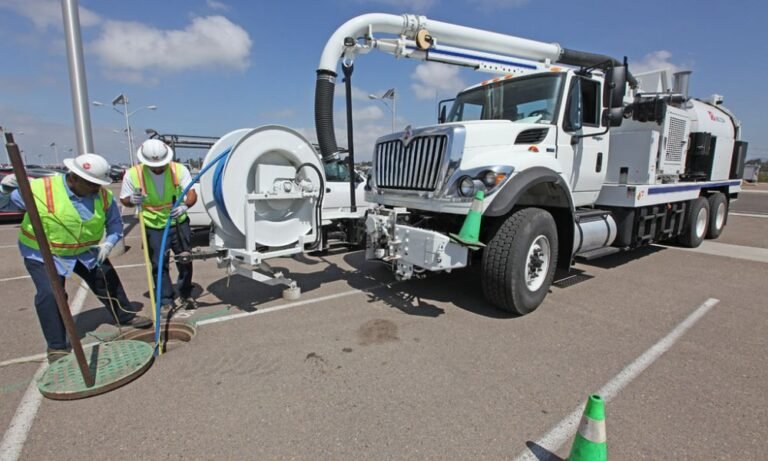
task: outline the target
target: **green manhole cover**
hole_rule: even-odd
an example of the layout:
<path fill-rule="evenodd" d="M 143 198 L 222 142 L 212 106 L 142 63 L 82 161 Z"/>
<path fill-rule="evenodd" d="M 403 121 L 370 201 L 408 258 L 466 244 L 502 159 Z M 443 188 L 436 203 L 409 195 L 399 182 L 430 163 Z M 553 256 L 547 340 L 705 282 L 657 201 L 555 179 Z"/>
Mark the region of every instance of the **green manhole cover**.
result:
<path fill-rule="evenodd" d="M 128 383 L 142 374 L 151 366 L 153 359 L 153 347 L 149 344 L 140 341 L 126 340 L 121 340 L 97 345 L 84 352 L 91 374 L 95 376 L 95 384 L 90 387 L 86 386 L 79 368 L 75 355 L 71 353 L 51 364 L 38 381 L 38 387 L 41 393 L 46 397 L 57 400 L 67 400 L 78 399 L 104 393 Z"/>

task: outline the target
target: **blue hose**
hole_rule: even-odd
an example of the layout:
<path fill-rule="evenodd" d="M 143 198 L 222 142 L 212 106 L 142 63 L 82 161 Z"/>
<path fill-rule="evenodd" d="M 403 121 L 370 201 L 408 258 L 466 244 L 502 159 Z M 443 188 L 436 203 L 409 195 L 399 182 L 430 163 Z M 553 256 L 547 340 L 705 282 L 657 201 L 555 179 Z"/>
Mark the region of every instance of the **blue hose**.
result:
<path fill-rule="evenodd" d="M 155 318 L 160 319 L 160 312 L 161 302 L 163 266 L 164 262 L 166 243 L 169 230 L 173 218 L 169 216 L 164 229 L 161 241 L 156 284 L 156 293 Z M 172 208 L 178 207 L 188 192 L 211 167 L 218 164 L 230 154 L 232 147 L 230 147 L 216 157 L 197 174 L 192 180 L 190 184 L 186 187 L 172 206 Z M 154 338 L 155 346 L 154 355 L 157 356 L 159 351 L 160 327 L 160 322 L 156 321 Z M 221 168 L 217 167 L 216 172 L 220 182 Z M 224 161 L 220 163 L 224 166 Z"/>

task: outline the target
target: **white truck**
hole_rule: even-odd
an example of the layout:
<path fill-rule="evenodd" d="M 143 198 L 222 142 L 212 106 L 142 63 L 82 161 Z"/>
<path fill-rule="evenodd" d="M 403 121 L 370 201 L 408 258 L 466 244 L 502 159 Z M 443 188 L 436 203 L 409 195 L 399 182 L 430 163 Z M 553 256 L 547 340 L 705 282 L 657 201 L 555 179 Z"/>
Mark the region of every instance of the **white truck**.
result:
<path fill-rule="evenodd" d="M 321 154 L 330 160 L 337 150 L 333 126 L 333 96 L 337 65 L 350 66 L 357 56 L 377 49 L 401 57 L 465 66 L 499 75 L 460 92 L 449 109 L 441 107 L 438 124 L 387 135 L 377 141 L 367 185 L 367 200 L 377 206 L 366 215 L 367 258 L 388 261 L 400 280 L 428 272 L 448 272 L 480 262 L 483 293 L 489 302 L 514 314 L 525 315 L 538 307 L 548 293 L 556 268 L 569 269 L 577 256 L 590 259 L 660 241 L 673 241 L 694 248 L 706 238 L 718 238 L 726 223 L 729 202 L 738 197 L 748 143 L 741 140 L 739 122 L 723 105 L 721 95 L 699 100 L 688 96 L 689 71 L 675 74 L 673 88 L 669 88 L 664 70 L 632 77 L 626 63 L 605 56 L 562 48 L 556 45 L 431 20 L 413 15 L 368 14 L 351 19 L 337 30 L 325 46 L 317 74 L 315 117 Z M 483 191 L 481 241 L 486 246 L 478 251 L 449 236 L 459 231 L 477 192 Z"/>

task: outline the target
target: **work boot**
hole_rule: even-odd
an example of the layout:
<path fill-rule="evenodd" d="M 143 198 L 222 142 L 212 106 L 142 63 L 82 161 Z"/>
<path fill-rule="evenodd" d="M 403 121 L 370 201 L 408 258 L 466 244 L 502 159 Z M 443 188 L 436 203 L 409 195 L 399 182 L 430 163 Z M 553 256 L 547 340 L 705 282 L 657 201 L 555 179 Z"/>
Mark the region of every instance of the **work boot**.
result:
<path fill-rule="evenodd" d="M 194 310 L 198 308 L 198 305 L 195 299 L 191 297 L 187 297 L 187 298 L 182 299 L 182 306 L 183 304 L 185 310 Z"/>
<path fill-rule="evenodd" d="M 175 310 L 175 303 L 172 302 L 167 304 L 163 304 L 160 308 L 160 314 L 162 318 L 167 317 L 169 313 Z"/>
<path fill-rule="evenodd" d="M 47 359 L 49 364 L 53 364 L 56 361 L 68 355 L 70 351 L 67 349 L 55 349 L 47 348 Z"/>
<path fill-rule="evenodd" d="M 136 315 L 131 319 L 125 322 L 121 322 L 121 326 L 125 326 L 140 329 L 145 329 L 149 328 L 153 325 L 153 321 L 147 317 Z"/>

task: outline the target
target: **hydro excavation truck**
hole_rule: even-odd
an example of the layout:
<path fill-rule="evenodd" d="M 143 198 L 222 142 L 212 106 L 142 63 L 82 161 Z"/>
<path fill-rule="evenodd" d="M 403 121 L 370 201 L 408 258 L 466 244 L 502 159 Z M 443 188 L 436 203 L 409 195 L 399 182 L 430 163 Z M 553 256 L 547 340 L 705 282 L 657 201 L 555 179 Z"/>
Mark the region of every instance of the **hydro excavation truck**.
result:
<path fill-rule="evenodd" d="M 340 27 L 326 44 L 317 74 L 316 125 L 322 155 L 330 160 L 337 150 L 333 130 L 333 90 L 339 58 L 347 72 L 357 56 L 377 49 L 401 57 L 463 66 L 499 75 L 462 91 L 449 106 L 441 105 L 438 124 L 387 135 L 377 140 L 365 197 L 376 206 L 366 214 L 367 258 L 389 262 L 399 280 L 428 272 L 447 272 L 479 263 L 484 296 L 496 306 L 522 316 L 536 309 L 546 296 L 557 268 L 569 269 L 577 257 L 591 259 L 665 240 L 695 248 L 706 238 L 717 238 L 726 224 L 729 203 L 739 194 L 747 143 L 741 140 L 739 121 L 722 104 L 722 95 L 699 99 L 688 97 L 689 71 L 674 74 L 674 85 L 669 89 L 665 70 L 632 76 L 625 60 L 563 48 L 555 43 L 546 43 L 430 20 L 422 16 L 373 14 L 356 17 Z M 478 244 L 468 244 L 450 236 L 461 228 L 473 202 L 483 215 Z M 485 194 L 481 204 L 475 197 L 479 190 Z M 383 39 L 376 34 L 393 34 Z"/>

